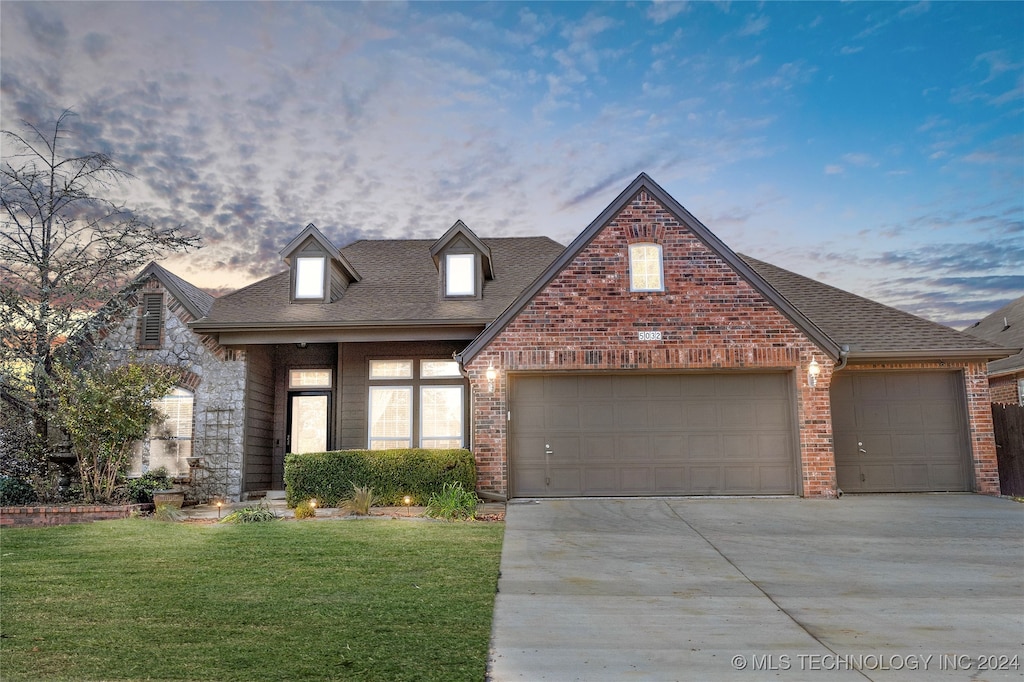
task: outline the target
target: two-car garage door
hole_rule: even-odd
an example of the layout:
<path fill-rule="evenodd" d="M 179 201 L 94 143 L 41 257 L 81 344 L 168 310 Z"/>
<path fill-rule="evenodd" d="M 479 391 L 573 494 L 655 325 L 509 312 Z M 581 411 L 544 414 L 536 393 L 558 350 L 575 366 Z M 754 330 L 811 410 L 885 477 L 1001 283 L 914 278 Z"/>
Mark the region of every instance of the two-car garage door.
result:
<path fill-rule="evenodd" d="M 514 376 L 511 386 L 510 422 L 512 495 L 522 497 L 644 495 L 791 494 L 795 493 L 797 452 L 790 373 L 738 373 L 710 374 L 575 374 Z"/>

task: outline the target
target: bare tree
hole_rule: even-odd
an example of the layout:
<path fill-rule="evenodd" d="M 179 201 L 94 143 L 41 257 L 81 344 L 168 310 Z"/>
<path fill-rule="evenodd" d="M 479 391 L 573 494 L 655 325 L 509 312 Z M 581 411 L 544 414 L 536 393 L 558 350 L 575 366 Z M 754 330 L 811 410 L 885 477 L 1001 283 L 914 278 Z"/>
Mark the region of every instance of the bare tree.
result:
<path fill-rule="evenodd" d="M 97 318 L 91 314 L 106 302 L 119 298 L 115 295 L 144 263 L 168 253 L 198 247 L 198 237 L 186 234 L 183 227 L 159 228 L 128 208 L 103 196 L 132 177 L 105 154 L 96 152 L 76 154 L 70 142 L 69 118 L 76 114 L 66 109 L 50 127 L 41 128 L 24 120 L 24 134 L 4 130 L 0 194 L 2 225 L 0 232 L 0 386 L 12 391 L 22 387 L 31 403 L 37 446 L 46 448 L 48 415 L 53 399 L 50 383 L 57 349 L 67 339 L 84 334 Z"/>

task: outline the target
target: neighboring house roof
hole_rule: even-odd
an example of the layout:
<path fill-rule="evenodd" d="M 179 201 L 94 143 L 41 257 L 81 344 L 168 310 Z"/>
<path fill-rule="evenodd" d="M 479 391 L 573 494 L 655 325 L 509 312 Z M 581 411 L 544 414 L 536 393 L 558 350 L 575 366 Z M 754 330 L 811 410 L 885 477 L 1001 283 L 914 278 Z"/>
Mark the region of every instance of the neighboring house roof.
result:
<path fill-rule="evenodd" d="M 1024 295 L 992 313 L 963 331 L 968 334 L 1007 347 L 1024 348 Z M 1024 351 L 1010 357 L 990 362 L 988 367 L 990 375 L 994 375 L 1024 371 Z"/>
<path fill-rule="evenodd" d="M 196 320 L 208 314 L 215 300 L 213 296 L 195 286 L 154 262 L 150 262 L 133 281 L 137 283 L 141 283 L 151 276 L 155 276 L 162 282 L 164 286 L 186 309 Z"/>
<path fill-rule="evenodd" d="M 197 331 L 265 330 L 337 327 L 464 324 L 485 325 L 497 317 L 562 250 L 563 246 L 546 237 L 482 239 L 496 264 L 497 275 L 484 283 L 482 299 L 445 300 L 440 294 L 439 274 L 431 256 L 434 240 L 360 240 L 338 251 L 361 275 L 360 281 L 352 283 L 337 302 L 323 304 L 289 303 L 290 280 L 288 271 L 267 278 L 216 300 L 206 318 L 191 324 Z"/>
<path fill-rule="evenodd" d="M 743 260 L 769 282 L 771 286 L 809 318 L 836 343 L 849 346 L 851 359 L 931 357 L 977 357 L 982 358 L 1003 357 L 1010 351 L 996 344 L 983 341 L 945 326 L 856 295 L 744 255 Z"/>

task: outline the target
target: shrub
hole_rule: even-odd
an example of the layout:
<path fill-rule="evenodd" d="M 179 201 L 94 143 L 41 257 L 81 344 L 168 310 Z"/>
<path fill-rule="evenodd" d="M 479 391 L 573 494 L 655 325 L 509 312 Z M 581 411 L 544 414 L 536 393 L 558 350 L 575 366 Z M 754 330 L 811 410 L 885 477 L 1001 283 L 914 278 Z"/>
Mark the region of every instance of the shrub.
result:
<path fill-rule="evenodd" d="M 311 501 L 303 501 L 296 505 L 294 512 L 295 519 L 315 518 L 316 514 L 315 508 Z"/>
<path fill-rule="evenodd" d="M 426 506 L 425 513 L 427 517 L 440 518 L 451 520 L 474 518 L 477 502 L 475 492 L 465 490 L 460 483 L 446 483 L 439 493 L 432 494 Z"/>
<path fill-rule="evenodd" d="M 375 500 L 373 489 L 366 486 L 357 486 L 353 483 L 353 490 L 350 496 L 342 501 L 342 508 L 353 514 L 363 516 L 368 515 L 369 511 Z"/>
<path fill-rule="evenodd" d="M 221 520 L 221 523 L 236 524 L 268 522 L 276 520 L 278 518 L 269 507 L 262 505 L 254 507 L 247 507 L 236 510 Z"/>
<path fill-rule="evenodd" d="M 156 506 L 153 514 L 153 518 L 160 521 L 171 522 L 176 522 L 184 520 L 187 516 L 181 509 L 168 504 L 161 504 Z"/>
<path fill-rule="evenodd" d="M 153 491 L 171 489 L 173 481 L 164 466 L 144 474 L 141 477 L 127 480 L 125 486 L 125 492 L 128 503 L 153 503 Z"/>
<path fill-rule="evenodd" d="M 410 495 L 413 504 L 423 504 L 433 493 L 440 492 L 445 483 L 460 483 L 465 490 L 474 490 L 476 480 L 475 465 L 472 453 L 464 449 L 440 450 L 414 449 L 390 450 L 349 450 L 320 453 L 288 454 L 285 463 L 285 477 L 288 507 L 294 507 L 299 501 L 314 498 L 327 507 L 339 507 L 357 485 L 372 488 L 377 504 L 402 506 L 404 496 Z"/>
<path fill-rule="evenodd" d="M 4 475 L 0 475 L 0 506 L 26 505 L 31 504 L 37 501 L 37 497 L 32 485 L 24 480 Z"/>

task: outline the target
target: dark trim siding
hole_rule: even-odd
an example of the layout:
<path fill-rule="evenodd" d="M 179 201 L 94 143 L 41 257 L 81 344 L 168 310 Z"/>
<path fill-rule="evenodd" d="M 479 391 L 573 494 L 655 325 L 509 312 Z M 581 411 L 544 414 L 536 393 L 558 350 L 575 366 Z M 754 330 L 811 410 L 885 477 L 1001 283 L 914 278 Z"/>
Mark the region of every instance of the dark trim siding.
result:
<path fill-rule="evenodd" d="M 245 405 L 245 429 L 243 451 L 243 472 L 242 493 L 268 489 L 271 483 L 273 454 L 274 394 L 274 375 L 273 348 L 264 346 L 249 346 L 247 350 Z"/>

